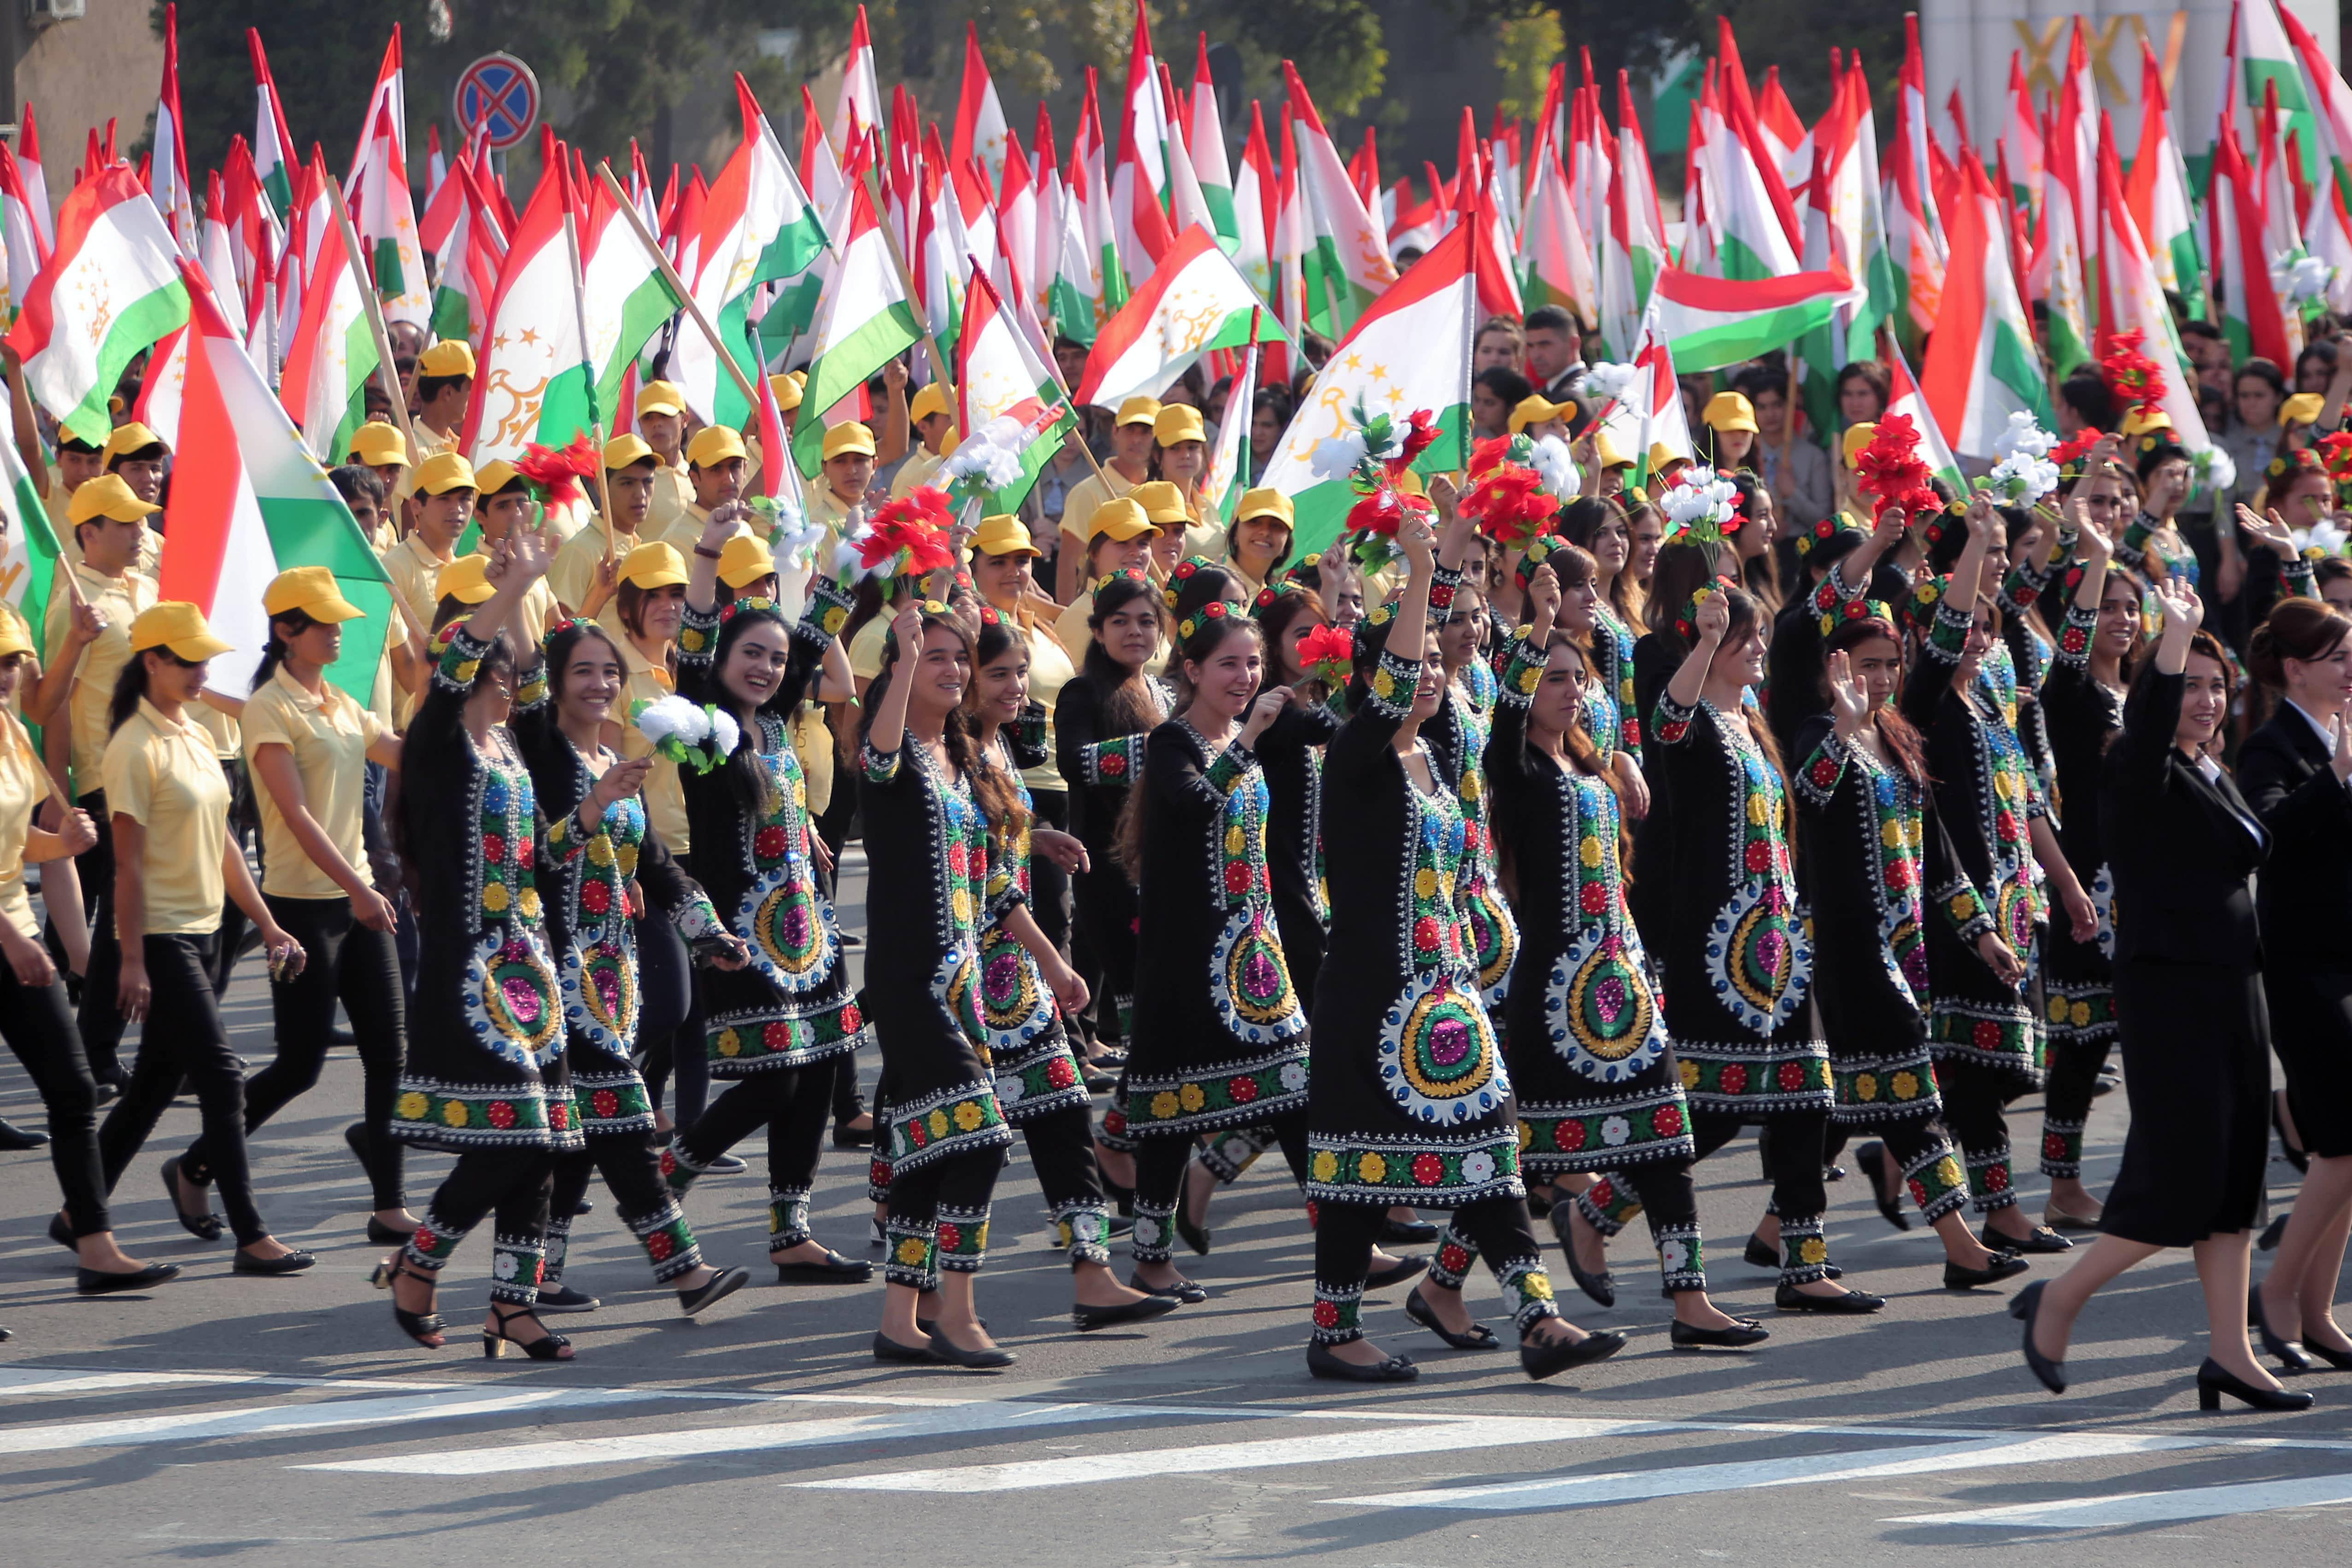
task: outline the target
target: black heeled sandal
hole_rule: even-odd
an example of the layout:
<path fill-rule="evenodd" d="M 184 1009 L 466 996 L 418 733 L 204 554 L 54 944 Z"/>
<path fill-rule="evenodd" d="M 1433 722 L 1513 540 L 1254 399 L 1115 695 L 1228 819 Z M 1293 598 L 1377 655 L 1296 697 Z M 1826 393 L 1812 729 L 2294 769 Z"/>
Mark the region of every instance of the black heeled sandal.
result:
<path fill-rule="evenodd" d="M 1408 1296 L 1404 1307 L 1405 1313 L 1412 1321 L 1428 1329 L 1452 1348 L 1459 1350 L 1482 1350 L 1496 1348 L 1498 1342 L 1492 1330 L 1483 1323 L 1474 1322 L 1468 1333 L 1457 1333 L 1444 1327 L 1416 1287 Z"/>
<path fill-rule="evenodd" d="M 571 1359 L 562 1353 L 572 1342 L 564 1336 L 547 1330 L 540 1339 L 527 1342 L 513 1338 L 506 1332 L 508 1325 L 522 1317 L 537 1321 L 535 1307 L 520 1305 L 510 1311 L 493 1301 L 489 1310 L 499 1324 L 499 1331 L 482 1331 L 485 1359 L 499 1359 L 510 1343 L 520 1349 L 532 1361 L 560 1361 Z"/>
<path fill-rule="evenodd" d="M 416 1313 L 399 1307 L 395 1294 L 393 1309 L 397 1326 L 411 1338 L 429 1349 L 438 1349 L 444 1346 L 427 1343 L 425 1336 L 445 1336 L 446 1324 L 437 1312 Z M 408 1268 L 404 1258 L 396 1258 L 378 1265 L 371 1276 L 371 1284 L 376 1289 L 391 1291 L 403 1275 L 434 1285 L 437 1289 L 437 1281 L 431 1276 Z"/>

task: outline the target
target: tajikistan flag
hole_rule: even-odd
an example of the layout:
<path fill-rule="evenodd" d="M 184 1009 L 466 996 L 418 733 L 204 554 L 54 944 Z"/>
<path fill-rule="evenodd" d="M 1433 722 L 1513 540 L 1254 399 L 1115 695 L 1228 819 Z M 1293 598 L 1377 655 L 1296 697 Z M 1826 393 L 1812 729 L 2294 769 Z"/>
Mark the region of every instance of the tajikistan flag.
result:
<path fill-rule="evenodd" d="M 1219 427 L 1217 443 L 1197 488 L 1197 499 L 1204 520 L 1212 519 L 1230 529 L 1242 494 L 1248 486 L 1247 461 L 1251 410 L 1256 390 L 1260 347 L 1256 335 L 1260 326 L 1260 312 L 1253 311 L 1250 341 L 1229 392 L 1226 418 Z"/>
<path fill-rule="evenodd" d="M 1658 275 L 1652 296 L 1657 309 L 1656 333 L 1669 347 L 1678 369 L 1685 374 L 1722 368 L 1783 348 L 1828 325 L 1839 305 L 1857 303 L 1865 297 L 1843 270 L 1835 268 L 1746 281 L 1707 278 L 1670 267 Z"/>
<path fill-rule="evenodd" d="M 1251 327 L 1263 303 L 1207 228 L 1194 224 L 1162 256 L 1157 269 L 1119 310 L 1103 324 L 1090 352 L 1087 371 L 1074 395 L 1080 405 L 1116 408 L 1129 396 L 1145 393 L 1156 396 L 1207 351 L 1241 347 L 1251 341 Z"/>
<path fill-rule="evenodd" d="M 69 193 L 58 215 L 54 249 L 23 300 L 5 344 L 22 363 L 25 384 L 62 426 L 92 446 L 103 444 L 112 426 L 107 403 L 131 359 L 188 320 L 190 291 L 181 278 L 178 251 L 159 213 L 129 164 L 116 164 L 85 179 Z"/>
<path fill-rule="evenodd" d="M 2015 412 L 2031 412 L 2046 429 L 2052 418 L 2044 381 L 2015 279 L 2000 203 L 1974 158 L 1960 159 L 1960 190 L 1950 215 L 1949 245 L 1939 323 L 1930 339 L 1921 371 L 1927 402 L 1960 456 L 1989 459 L 2000 456 L 1993 444 Z"/>
<path fill-rule="evenodd" d="M 551 158 L 511 239 L 491 311 L 488 338 L 478 350 L 478 373 L 459 445 L 477 467 L 496 458 L 514 459 L 531 443 L 561 447 L 592 428 L 593 384 L 581 335 L 581 314 L 565 228 L 572 194 L 564 159 Z"/>
<path fill-rule="evenodd" d="M 324 469 L 311 456 L 205 289 L 191 286 L 192 317 L 177 454 L 164 525 L 170 537 L 158 584 L 160 598 L 194 603 L 232 652 L 223 656 L 219 684 L 238 690 L 269 637 L 263 592 L 277 574 L 299 566 L 325 566 L 335 575 L 341 595 L 365 613 L 362 619 L 343 623 L 339 657 L 325 673 L 335 684 L 362 704 L 368 702 L 384 644 L 392 593 L 381 564 Z M 191 266 L 186 280 L 202 281 Z"/>
<path fill-rule="evenodd" d="M 1337 537 L 1357 496 L 1345 476 L 1325 481 L 1315 474 L 1311 462 L 1318 443 L 1353 429 L 1350 410 L 1360 405 L 1370 416 L 1386 414 L 1400 423 L 1419 409 L 1433 413 L 1441 433 L 1413 466 L 1422 474 L 1463 468 L 1467 451 L 1470 350 L 1476 327 L 1499 292 L 1501 259 L 1490 254 L 1485 224 L 1467 221 L 1457 226 L 1366 310 L 1317 376 L 1269 462 L 1260 483 L 1291 496 L 1296 511 L 1295 534 L 1300 552 L 1318 550 Z M 1228 418 L 1247 418 L 1246 410 L 1234 410 Z"/>
<path fill-rule="evenodd" d="M 364 384 L 380 364 L 360 282 L 337 225 L 322 235 L 282 375 L 279 396 L 320 461 L 332 467 L 349 450 L 350 436 L 364 419 Z"/>
<path fill-rule="evenodd" d="M 869 377 L 919 340 L 921 333 L 863 180 L 850 184 L 850 220 L 835 279 L 824 300 L 814 328 L 812 359 L 793 441 L 794 460 L 803 475 L 814 479 L 821 469 L 825 421 L 820 416 L 861 388 Z"/>
<path fill-rule="evenodd" d="M 44 505 L 12 441 L 0 444 L 0 603 L 14 611 L 28 626 L 36 658 L 45 658 L 45 617 L 59 548 Z M 0 415 L 14 420 L 13 395 L 5 384 L 0 384 Z"/>
<path fill-rule="evenodd" d="M 968 278 L 962 329 L 958 346 L 955 373 L 960 427 L 968 437 L 997 419 L 1012 419 L 1023 427 L 1020 478 L 993 490 L 985 500 L 984 514 L 1012 513 L 1019 508 L 1076 419 L 1053 372 L 1041 359 L 981 268 L 974 264 Z"/>

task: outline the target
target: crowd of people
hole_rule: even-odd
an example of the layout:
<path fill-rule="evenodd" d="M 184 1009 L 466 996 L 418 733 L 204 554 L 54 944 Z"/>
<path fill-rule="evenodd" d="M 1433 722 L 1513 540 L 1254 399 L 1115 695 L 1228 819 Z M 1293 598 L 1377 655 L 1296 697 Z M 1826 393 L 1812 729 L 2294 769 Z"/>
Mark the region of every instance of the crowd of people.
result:
<path fill-rule="evenodd" d="M 1889 382 L 1867 362 L 1840 374 L 1837 431 L 1805 430 L 1778 358 L 1684 381 L 1693 429 L 1738 504 L 1718 530 L 1673 527 L 1664 500 L 1687 460 L 1612 449 L 1571 316 L 1549 306 L 1478 333 L 1470 405 L 1482 460 L 1517 436 L 1570 443 L 1580 478 L 1531 538 L 1483 531 L 1461 474 L 1396 479 L 1414 499 L 1391 533 L 1299 551 L 1291 497 L 1250 488 L 1223 524 L 1198 490 L 1217 425 L 1246 416 L 1254 480 L 1289 416 L 1283 387 L 1236 409 L 1195 370 L 1158 396 L 1090 411 L 1021 514 L 959 517 L 934 560 L 836 577 L 835 544 L 932 485 L 956 442 L 952 395 L 889 367 L 872 422 L 832 425 L 803 510 L 821 543 L 785 550 L 747 487 L 773 455 L 649 382 L 583 502 L 454 449 L 476 364 L 465 342 L 394 342 L 410 422 L 370 421 L 330 476 L 382 556 L 395 610 L 366 701 L 332 676 L 357 608 L 321 566 L 267 584 L 268 650 L 243 669 L 194 605 L 157 599 L 172 453 L 126 416 L 100 448 L 19 416 L 17 435 L 66 547 L 40 643 L 13 616 L 0 629 L 0 1026 L 41 1096 L 62 1206 L 48 1226 L 89 1294 L 152 1289 L 181 1271 L 119 1247 L 109 1205 L 175 1093 L 194 1094 L 203 1129 L 160 1169 L 177 1221 L 254 1275 L 310 1268 L 263 1219 L 271 1118 L 316 1086 L 344 1013 L 364 1084 L 348 1134 L 397 1330 L 426 1348 L 447 1342 L 439 1289 L 466 1237 L 491 1220 L 486 1352 L 569 1359 L 547 1317 L 596 1309 L 565 1256 L 595 1178 L 688 1315 L 748 1282 L 697 1247 L 692 1190 L 765 1127 L 771 1263 L 791 1286 L 883 1285 L 877 1361 L 1007 1366 L 976 1300 L 995 1186 L 1018 1131 L 1071 1271 L 1074 1328 L 1139 1322 L 1208 1299 L 1177 1259 L 1210 1251 L 1216 1192 L 1278 1149 L 1315 1263 L 1307 1363 L 1318 1377 L 1404 1382 L 1415 1363 L 1367 1337 L 1365 1292 L 1412 1281 L 1404 1314 L 1454 1350 L 1498 1346 L 1464 1292 L 1481 1257 L 1503 1290 L 1526 1373 L 1542 1379 L 1626 1342 L 1563 1316 L 1536 1221 L 1584 1297 L 1615 1304 L 1610 1243 L 1644 1217 L 1679 1348 L 1748 1348 L 1769 1331 L 1713 1302 L 1692 1169 L 1753 1129 L 1769 1184 L 1743 1256 L 1777 1272 L 1777 1311 L 1866 1317 L 1887 1307 L 1831 1260 L 1824 1219 L 1845 1146 L 1887 1224 L 1935 1231 L 1950 1289 L 1983 1289 L 2099 1238 L 2011 1299 L 2032 1373 L 2055 1392 L 2075 1321 L 2101 1284 L 2162 1247 L 2193 1247 L 2211 1324 L 2200 1394 L 2280 1409 L 2310 1403 L 2271 1374 L 2352 1366 L 2331 1308 L 2352 1218 L 2352 980 L 2333 930 L 2352 894 L 2352 584 L 2332 450 L 2352 367 L 2325 338 L 2287 371 L 2191 338 L 2241 488 L 2203 495 L 2167 423 L 2084 371 L 2059 385 L 2061 486 L 2031 507 L 1951 489 L 1887 506 L 1864 472 Z M 810 1219 L 825 1134 L 870 1153 L 870 1237 L 820 1238 Z M 275 1056 L 248 1077 L 218 1009 L 234 966 L 256 950 L 270 982 Z M 2084 1183 L 2083 1134 L 2119 1044 L 2130 1133 L 2105 1202 Z M 2273 1128 L 2306 1176 L 2259 1287 L 2249 1279 Z M 2040 1217 L 2024 1199 L 2008 1107 L 2040 1093 Z M 864 930 L 837 916 L 837 871 L 854 842 L 865 856 Z M 410 1150 L 456 1156 L 420 1209 L 403 1179 Z"/>

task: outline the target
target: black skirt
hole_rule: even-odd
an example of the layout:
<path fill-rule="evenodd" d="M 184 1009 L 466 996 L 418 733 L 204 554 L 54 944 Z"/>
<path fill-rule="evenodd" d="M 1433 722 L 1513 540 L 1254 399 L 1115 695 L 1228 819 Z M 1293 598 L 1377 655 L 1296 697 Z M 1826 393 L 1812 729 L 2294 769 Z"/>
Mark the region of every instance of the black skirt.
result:
<path fill-rule="evenodd" d="M 2243 1231 L 2257 1223 L 2263 1202 L 2268 1152 L 2269 1028 L 2262 985 L 2252 972 L 2144 956 L 2117 963 L 2115 982 L 2131 1120 L 2120 1171 L 2105 1206 L 2101 1230 L 2123 1238 L 2160 1247 L 2188 1247 L 2209 1237 Z"/>
<path fill-rule="evenodd" d="M 2301 1145 L 2311 1154 L 2328 1158 L 2352 1154 L 2352 970 L 2275 964 L 2264 971 L 2263 983 L 2272 1025 L 2272 1044 L 2284 1069 L 2289 1104 Z"/>

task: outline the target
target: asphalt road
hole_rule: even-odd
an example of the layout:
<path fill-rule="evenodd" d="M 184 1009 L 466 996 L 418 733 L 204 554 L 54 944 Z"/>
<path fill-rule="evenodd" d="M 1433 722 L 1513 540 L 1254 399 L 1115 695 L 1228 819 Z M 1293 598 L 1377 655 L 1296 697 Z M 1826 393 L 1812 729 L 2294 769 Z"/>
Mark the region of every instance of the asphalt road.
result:
<path fill-rule="evenodd" d="M 149 1296 L 79 1300 L 68 1258 L 40 1235 L 57 1192 L 41 1154 L 0 1155 L 0 1562 L 98 1563 L 215 1560 L 261 1564 L 706 1562 L 754 1553 L 804 1563 L 1179 1563 L 1305 1556 L 1354 1563 L 1874 1563 L 1938 1552 L 2084 1565 L 2319 1562 L 2343 1553 L 2352 1506 L 2352 1376 L 2311 1377 L 2320 1403 L 2306 1415 L 2200 1415 L 2189 1378 L 2204 1350 L 2201 1307 L 2185 1254 L 2136 1270 L 2094 1304 L 2074 1343 L 2067 1396 L 2044 1395 L 2021 1364 L 2004 1290 L 1946 1293 L 1931 1234 L 1893 1232 L 1853 1177 L 1832 1186 L 1832 1247 L 1850 1282 L 1892 1298 L 1874 1321 L 1777 1317 L 1768 1276 L 1737 1256 L 1764 1199 L 1752 1145 L 1738 1142 L 1699 1168 L 1717 1299 L 1768 1320 L 1775 1337 L 1749 1353 L 1675 1352 L 1640 1237 L 1615 1247 L 1621 1304 L 1601 1311 L 1554 1268 L 1571 1317 L 1633 1334 L 1620 1357 L 1535 1386 L 1507 1354 L 1452 1352 L 1403 1319 L 1402 1289 L 1367 1304 L 1374 1333 L 1423 1364 L 1418 1385 L 1371 1392 L 1312 1382 L 1303 1369 L 1310 1253 L 1296 1195 L 1271 1160 L 1216 1202 L 1212 1255 L 1185 1261 L 1213 1297 L 1139 1331 L 1078 1335 L 1024 1154 L 1001 1182 L 982 1307 L 1021 1363 L 1003 1376 L 875 1366 L 868 1352 L 882 1288 L 785 1288 L 764 1278 L 765 1195 L 758 1171 L 698 1184 L 688 1210 L 709 1256 L 754 1268 L 756 1283 L 698 1321 L 681 1321 L 600 1189 L 574 1239 L 572 1281 L 603 1297 L 601 1311 L 562 1321 L 581 1352 L 571 1365 L 483 1361 L 469 1338 L 490 1249 L 471 1237 L 444 1278 L 452 1342 L 437 1353 L 408 1346 L 365 1277 L 381 1254 L 361 1234 L 368 1193 L 339 1135 L 360 1102 L 357 1061 L 339 1052 L 318 1087 L 256 1140 L 262 1208 L 278 1237 L 320 1252 L 318 1268 L 285 1281 L 231 1276 L 228 1242 L 197 1243 L 171 1221 L 155 1170 L 197 1130 L 193 1102 L 176 1103 L 121 1184 L 117 1232 L 137 1255 L 186 1263 L 184 1278 Z M 853 1256 L 866 1253 L 862 1156 L 828 1151 L 818 1182 L 819 1237 Z M 271 1050 L 261 971 L 248 962 L 231 994 L 231 1027 L 256 1063 Z M 2120 1093 L 2099 1100 L 2091 1127 L 2094 1186 L 2112 1170 L 2123 1128 Z M 12 1058 L 0 1065 L 0 1115 L 37 1125 L 37 1100 Z M 421 1205 L 443 1162 L 412 1159 L 409 1190 Z M 1509 1337 L 1491 1279 L 1476 1281 L 1472 1301 Z M 2038 1101 L 2013 1112 L 2018 1147 L 2037 1146 Z"/>

